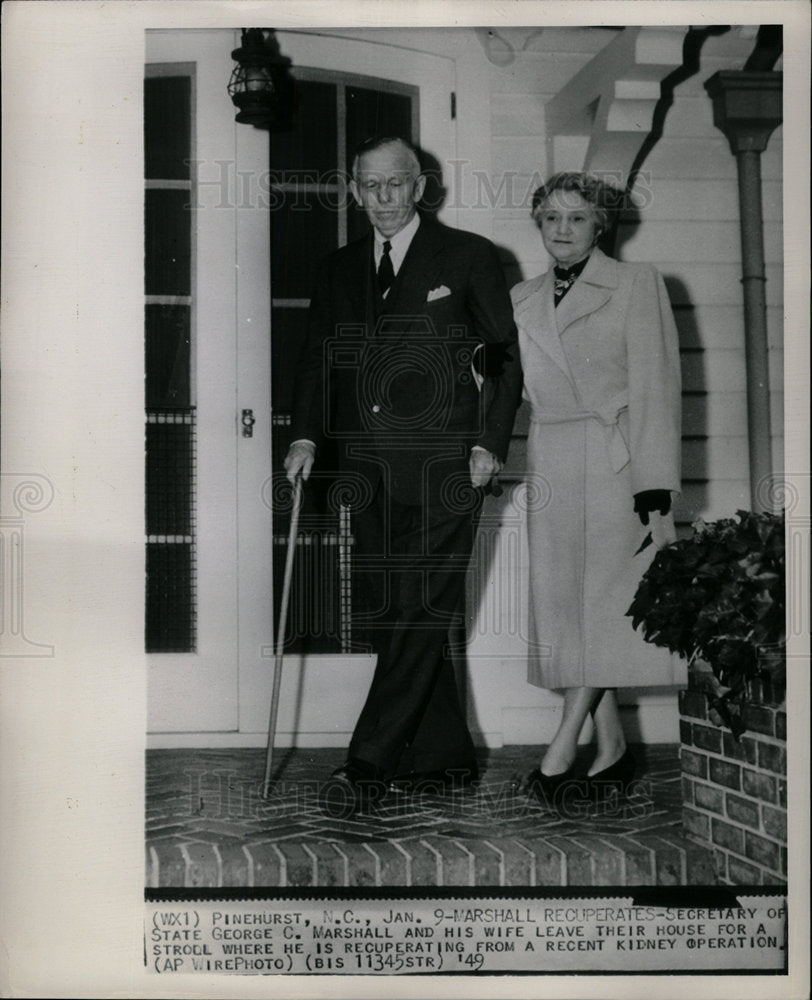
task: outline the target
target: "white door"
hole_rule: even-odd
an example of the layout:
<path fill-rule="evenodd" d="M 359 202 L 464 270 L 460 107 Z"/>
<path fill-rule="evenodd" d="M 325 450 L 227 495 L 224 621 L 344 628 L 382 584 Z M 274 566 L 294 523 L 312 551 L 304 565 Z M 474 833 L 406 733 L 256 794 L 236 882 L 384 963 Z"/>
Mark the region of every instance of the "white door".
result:
<path fill-rule="evenodd" d="M 146 526 L 158 589 L 148 601 L 148 729 L 152 734 L 238 731 L 240 658 L 253 662 L 261 658 L 261 648 L 270 644 L 270 515 L 263 488 L 270 474 L 270 307 L 267 294 L 268 212 L 243 182 L 267 169 L 268 134 L 234 122 L 235 111 L 226 90 L 233 63 L 230 52 L 239 44 L 238 32 L 211 30 L 147 32 L 147 77 L 189 78 L 190 109 L 188 139 L 191 164 L 186 177 L 149 177 L 150 173 L 184 174 L 174 163 L 147 162 L 147 199 L 162 198 L 147 222 L 147 309 L 164 307 L 188 314 L 188 414 L 183 417 L 192 427 L 190 530 L 174 535 Z M 178 263 L 170 250 L 188 237 L 188 290 L 180 279 L 162 289 L 159 276 L 150 289 L 150 232 L 169 270 Z M 162 216 L 162 205 L 172 206 L 172 192 L 188 199 L 185 214 L 179 209 L 177 226 L 188 225 L 188 233 L 179 238 Z M 173 487 L 172 456 L 156 474 L 156 510 Z M 170 151 L 185 127 L 178 110 L 163 122 Z M 173 584 L 170 567 L 186 546 L 187 578 Z M 251 437 L 243 436 L 242 410 L 252 410 Z M 148 415 L 148 427 L 160 438 L 162 415 Z M 178 642 L 171 637 L 173 620 L 188 619 Z M 150 356 L 161 359 L 161 346 L 150 345 L 147 323 L 148 384 Z M 163 112 L 160 92 L 153 100 L 152 110 L 158 118 Z M 179 364 L 177 352 L 170 359 L 174 374 Z M 149 636 L 150 607 L 155 635 Z M 174 149 L 176 161 L 183 158 L 183 150 Z"/>

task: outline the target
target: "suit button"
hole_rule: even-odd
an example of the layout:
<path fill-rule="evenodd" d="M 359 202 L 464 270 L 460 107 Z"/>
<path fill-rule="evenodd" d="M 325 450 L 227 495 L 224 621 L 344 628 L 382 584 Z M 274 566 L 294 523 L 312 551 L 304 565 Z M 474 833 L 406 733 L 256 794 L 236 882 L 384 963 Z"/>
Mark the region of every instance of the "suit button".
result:
<path fill-rule="evenodd" d="M 380 412 L 380 405 L 376 404 L 372 406 L 372 412 L 376 413 Z"/>

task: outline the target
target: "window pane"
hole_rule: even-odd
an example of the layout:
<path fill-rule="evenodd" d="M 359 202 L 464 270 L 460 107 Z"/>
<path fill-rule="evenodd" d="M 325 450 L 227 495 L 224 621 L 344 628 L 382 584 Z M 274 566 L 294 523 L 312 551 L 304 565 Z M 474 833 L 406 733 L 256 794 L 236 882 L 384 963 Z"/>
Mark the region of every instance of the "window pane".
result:
<path fill-rule="evenodd" d="M 270 167 L 272 172 L 299 172 L 312 174 L 312 183 L 335 170 L 337 159 L 336 88 L 334 84 L 297 79 L 294 86 L 295 104 L 293 127 L 289 132 L 273 132 L 270 143 Z"/>
<path fill-rule="evenodd" d="M 193 528 L 194 468 L 194 438 L 191 413 L 174 415 L 169 413 L 159 418 L 163 422 L 148 422 L 146 428 L 146 518 L 148 535 L 191 535 Z"/>
<path fill-rule="evenodd" d="M 145 454 L 146 488 L 145 505 L 147 574 L 145 636 L 147 652 L 193 652 L 195 647 L 195 548 L 194 413 L 191 392 L 191 304 L 146 304 L 145 309 Z M 153 182 L 145 194 L 145 291 L 148 296 L 190 296 L 192 285 L 192 220 L 189 161 L 192 154 L 192 68 L 175 64 L 165 76 L 166 66 L 148 66 L 144 89 L 144 148 L 146 180 Z"/>
<path fill-rule="evenodd" d="M 338 247 L 338 216 L 335 193 L 299 192 L 286 192 L 282 203 L 271 212 L 271 293 L 274 298 L 310 298 L 317 266 L 321 258 Z"/>
<path fill-rule="evenodd" d="M 148 543 L 146 554 L 147 589 L 146 610 L 146 652 L 192 652 L 195 647 L 195 617 L 194 558 L 192 545 L 183 543 L 161 544 Z"/>
<path fill-rule="evenodd" d="M 191 213 L 189 192 L 182 190 L 162 190 L 153 189 L 145 191 L 145 253 L 146 295 L 190 295 L 191 251 Z"/>
<path fill-rule="evenodd" d="M 191 144 L 191 79 L 187 76 L 147 77 L 144 88 L 145 174 L 146 179 L 189 179 L 189 161 Z"/>
<path fill-rule="evenodd" d="M 291 412 L 294 387 L 291 373 L 295 371 L 302 345 L 306 336 L 308 310 L 304 308 L 273 308 L 272 313 L 272 398 L 274 402 L 274 411 Z"/>
<path fill-rule="evenodd" d="M 286 625 L 285 652 L 306 654 L 313 653 L 340 652 L 340 579 L 338 537 L 334 531 L 310 531 L 306 537 L 300 536 L 292 573 L 289 610 Z M 283 577 L 287 547 L 287 539 L 277 533 L 273 556 L 275 580 Z M 274 587 L 274 620 L 278 621 L 281 602 L 281 587 Z"/>
<path fill-rule="evenodd" d="M 190 307 L 183 305 L 146 305 L 146 339 L 145 350 L 146 372 L 146 407 L 153 409 L 187 407 L 191 404 L 190 381 Z"/>
<path fill-rule="evenodd" d="M 357 146 L 366 139 L 375 136 L 399 136 L 410 142 L 414 141 L 412 117 L 412 101 L 410 96 L 380 91 L 354 86 L 347 86 L 345 91 L 346 99 L 346 121 L 348 168 L 350 168 L 352 156 Z"/>

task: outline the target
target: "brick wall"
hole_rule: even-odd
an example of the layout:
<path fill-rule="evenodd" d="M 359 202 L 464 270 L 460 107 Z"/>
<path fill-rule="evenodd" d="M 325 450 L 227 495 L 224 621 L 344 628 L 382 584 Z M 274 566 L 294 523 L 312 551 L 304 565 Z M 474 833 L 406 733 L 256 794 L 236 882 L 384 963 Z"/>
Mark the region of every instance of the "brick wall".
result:
<path fill-rule="evenodd" d="M 709 721 L 707 697 L 703 692 L 687 690 L 679 694 L 683 796 L 683 827 L 688 837 L 713 848 L 717 881 L 730 884 L 764 884 L 785 883 L 787 878 L 786 772 L 786 712 L 777 708 L 762 706 L 746 706 L 744 715 L 747 731 L 737 743 L 730 732 Z"/>

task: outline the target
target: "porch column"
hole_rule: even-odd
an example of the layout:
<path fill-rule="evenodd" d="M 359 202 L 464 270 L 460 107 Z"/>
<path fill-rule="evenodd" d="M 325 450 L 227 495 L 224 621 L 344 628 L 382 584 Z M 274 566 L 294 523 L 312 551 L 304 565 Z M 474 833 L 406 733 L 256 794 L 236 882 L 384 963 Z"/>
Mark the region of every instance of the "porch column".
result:
<path fill-rule="evenodd" d="M 714 123 L 726 136 L 737 160 L 740 214 L 745 331 L 745 343 L 751 506 L 755 509 L 759 497 L 766 494 L 760 487 L 772 473 L 770 402 L 762 201 L 761 156 L 773 131 L 782 122 L 782 73 L 773 71 L 761 72 L 727 70 L 717 72 L 704 85 L 713 102 Z"/>

